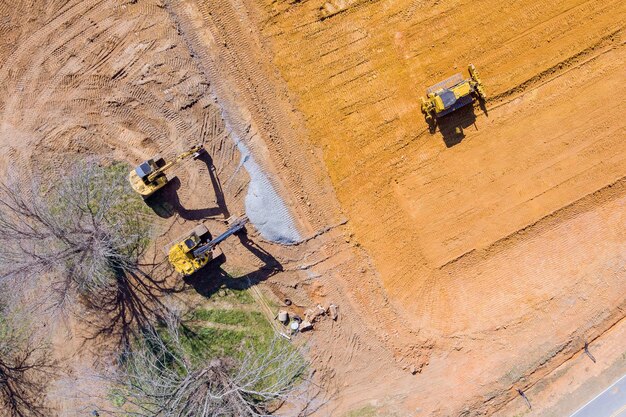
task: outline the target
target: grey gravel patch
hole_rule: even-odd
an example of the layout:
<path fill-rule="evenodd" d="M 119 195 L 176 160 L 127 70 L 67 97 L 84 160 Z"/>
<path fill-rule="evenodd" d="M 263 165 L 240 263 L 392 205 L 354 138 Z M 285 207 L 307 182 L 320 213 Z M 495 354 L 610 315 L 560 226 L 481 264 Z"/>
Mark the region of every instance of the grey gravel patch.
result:
<path fill-rule="evenodd" d="M 240 166 L 244 166 L 250 177 L 250 181 L 245 199 L 245 206 L 246 214 L 251 222 L 259 232 L 263 238 L 281 244 L 295 244 L 302 240 L 289 210 L 272 185 L 269 179 L 255 160 L 246 146 L 239 138 L 231 134 L 241 154 Z"/>

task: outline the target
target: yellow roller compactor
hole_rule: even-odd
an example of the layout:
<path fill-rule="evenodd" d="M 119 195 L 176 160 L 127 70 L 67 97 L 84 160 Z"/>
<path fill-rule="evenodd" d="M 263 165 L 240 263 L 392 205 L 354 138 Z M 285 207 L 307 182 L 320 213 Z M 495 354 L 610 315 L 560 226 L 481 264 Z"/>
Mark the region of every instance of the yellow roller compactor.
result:
<path fill-rule="evenodd" d="M 129 180 L 131 187 L 145 199 L 167 184 L 169 180 L 166 175 L 165 172 L 185 159 L 189 157 L 197 158 L 205 151 L 202 145 L 196 145 L 189 150 L 179 155 L 172 161 L 166 163 L 164 159 L 160 158 L 156 159 L 149 159 L 138 166 L 129 173 Z"/>
<path fill-rule="evenodd" d="M 169 250 L 168 260 L 177 272 L 186 276 L 191 275 L 208 264 L 214 257 L 213 252 L 217 245 L 232 235 L 244 228 L 248 221 L 247 216 L 242 216 L 233 221 L 229 221 L 230 225 L 229 229 L 214 239 L 207 241 L 209 235 L 208 230 L 203 224 L 197 226 L 181 241 L 173 245 Z"/>
<path fill-rule="evenodd" d="M 470 79 L 464 79 L 461 74 L 457 74 L 427 89 L 427 96 L 421 98 L 421 110 L 428 121 L 441 117 L 473 102 L 477 98 L 481 100 L 486 100 L 486 95 L 483 86 L 476 69 L 473 64 L 469 64 L 468 69 L 470 75 Z"/>

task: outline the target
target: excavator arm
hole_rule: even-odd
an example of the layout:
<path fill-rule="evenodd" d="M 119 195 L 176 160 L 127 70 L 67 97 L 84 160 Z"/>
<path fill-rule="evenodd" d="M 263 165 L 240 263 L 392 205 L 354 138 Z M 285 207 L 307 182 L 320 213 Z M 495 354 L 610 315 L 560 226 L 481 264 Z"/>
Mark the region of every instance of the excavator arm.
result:
<path fill-rule="evenodd" d="M 169 251 L 168 258 L 170 263 L 176 271 L 186 276 L 189 276 L 205 266 L 213 259 L 213 251 L 218 244 L 222 242 L 230 236 L 244 228 L 248 221 L 247 217 L 243 216 L 232 222 L 228 230 L 210 241 L 205 243 L 200 243 L 204 234 L 208 232 L 205 227 L 197 226 L 186 238 L 172 246 Z"/>
<path fill-rule="evenodd" d="M 226 239 L 240 230 L 244 228 L 248 221 L 248 217 L 244 216 L 235 221 L 228 230 L 223 233 L 205 244 L 197 248 L 193 252 L 193 256 L 197 258 L 208 252 L 212 250 L 220 243 Z"/>
<path fill-rule="evenodd" d="M 147 178 L 147 182 L 152 182 L 158 177 L 166 171 L 188 157 L 193 155 L 195 157 L 199 156 L 204 149 L 202 145 L 196 145 L 188 151 L 184 152 L 177 156 L 174 160 L 167 163 L 158 169 L 149 174 Z"/>

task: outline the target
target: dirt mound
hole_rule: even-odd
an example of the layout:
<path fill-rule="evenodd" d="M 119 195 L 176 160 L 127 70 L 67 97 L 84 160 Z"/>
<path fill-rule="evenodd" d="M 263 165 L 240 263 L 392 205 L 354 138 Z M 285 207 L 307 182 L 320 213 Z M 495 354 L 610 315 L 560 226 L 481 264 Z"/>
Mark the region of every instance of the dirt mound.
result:
<path fill-rule="evenodd" d="M 289 210 L 274 188 L 270 180 L 256 161 L 247 148 L 240 140 L 236 140 L 238 149 L 242 156 L 241 164 L 246 170 L 250 178 L 245 203 L 246 214 L 263 237 L 273 242 L 284 244 L 294 244 L 301 241 L 301 236 L 295 225 Z"/>

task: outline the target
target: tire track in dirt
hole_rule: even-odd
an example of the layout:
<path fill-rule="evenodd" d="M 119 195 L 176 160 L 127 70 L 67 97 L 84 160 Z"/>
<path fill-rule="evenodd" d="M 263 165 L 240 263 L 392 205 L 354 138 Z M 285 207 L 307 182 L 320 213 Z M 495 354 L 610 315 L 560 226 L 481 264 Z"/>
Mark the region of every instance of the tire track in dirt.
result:
<path fill-rule="evenodd" d="M 436 268 L 443 272 L 450 273 L 485 260 L 494 254 L 516 245 L 521 241 L 532 239 L 534 235 L 540 234 L 554 227 L 564 221 L 583 212 L 592 211 L 595 206 L 603 204 L 607 201 L 626 194 L 626 177 L 621 177 L 615 181 L 564 206 L 552 212 L 547 214 L 534 222 L 510 234 L 495 241 L 487 247 L 479 249 L 474 249 L 459 256 Z"/>
<path fill-rule="evenodd" d="M 616 1 L 598 6 L 586 0 L 555 4 L 538 0 L 506 5 L 492 1 L 446 3 L 412 2 L 408 11 L 405 2 L 374 2 L 319 23 L 315 2 L 283 3 L 267 2 L 259 19 L 265 41 L 272 47 L 274 62 L 295 97 L 293 101 L 305 115 L 311 141 L 323 149 L 325 161 L 355 238 L 375 259 L 386 288 L 393 287 L 392 299 L 399 312 L 408 305 L 420 316 L 408 325 L 434 337 L 436 348 L 431 355 L 431 365 L 423 369 L 422 378 L 438 379 L 429 369 L 445 372 L 440 357 L 449 355 L 451 362 L 456 349 L 502 353 L 481 340 L 491 338 L 492 318 L 484 322 L 486 333 L 475 333 L 470 323 L 464 332 L 456 322 L 454 303 L 480 310 L 482 300 L 445 287 L 452 277 L 456 286 L 463 288 L 464 269 L 474 264 L 436 269 L 457 255 L 454 251 L 444 252 L 456 242 L 468 242 L 484 228 L 495 235 L 498 228 L 503 232 L 497 239 L 483 239 L 482 248 L 552 213 L 559 219 L 563 208 L 623 177 L 619 126 L 606 117 L 598 118 L 596 108 L 586 113 L 594 120 L 587 127 L 558 116 L 562 135 L 552 134 L 541 141 L 541 135 L 534 132 L 533 142 L 525 141 L 524 134 L 510 152 L 496 142 L 508 142 L 519 133 L 505 123 L 514 123 L 524 104 L 528 110 L 526 130 L 551 130 L 549 125 L 537 123 L 543 109 L 573 100 L 567 96 L 593 96 L 593 85 L 605 87 L 599 77 L 606 72 L 614 82 L 620 55 L 624 8 Z M 472 60 L 478 67 L 492 97 L 488 110 L 503 121 L 501 131 L 493 129 L 494 121 L 479 114 L 475 117 L 481 135 L 469 130 L 463 143 L 445 148 L 440 133 L 429 137 L 422 126 L 418 107 L 419 86 L 429 85 Z M 537 318 L 560 306 L 531 291 L 525 301 L 520 294 L 520 317 L 507 318 L 497 310 L 503 327 L 527 331 L 527 326 L 543 326 Z M 521 194 L 519 203 L 495 217 L 496 209 L 470 204 L 486 193 L 497 205 L 506 195 Z M 448 211 L 459 214 L 460 219 L 493 215 L 493 227 L 477 221 L 475 230 L 440 214 Z M 465 404 L 455 401 L 425 410 L 439 410 L 432 415 L 461 415 Z M 464 277 L 486 283 L 485 296 L 500 285 L 484 278 L 495 271 L 481 271 L 482 275 Z M 518 209 L 531 219 L 507 230 L 507 220 Z M 408 186 L 414 187 L 412 207 L 397 207 Z M 438 193 L 446 203 L 424 210 L 427 199 L 435 200 Z M 511 245 L 526 244 L 550 229 L 544 229 Z M 492 177 L 493 187 L 477 188 L 481 178 Z M 606 201 L 603 192 L 590 209 L 592 214 Z M 555 270 L 561 269 L 566 282 L 568 264 L 555 261 Z M 567 250 L 573 243 L 554 244 L 550 251 Z M 528 158 L 526 173 L 514 158 Z M 579 77 L 588 77 L 588 83 L 575 90 Z M 505 330 L 504 341 L 521 340 Z M 415 235 L 419 229 L 428 230 L 426 239 Z M 582 316 L 590 311 L 578 306 L 574 312 Z M 432 248 L 438 239 L 443 242 L 441 251 Z M 592 234 L 598 232 L 592 223 L 585 230 Z M 468 194 L 455 201 L 450 194 Z M 423 214 L 412 220 L 410 210 Z M 533 190 L 524 195 L 525 182 Z M 477 311 L 476 320 L 483 320 L 482 312 Z M 468 363 L 468 374 L 477 365 Z M 516 298 L 524 289 L 514 288 Z M 494 368 L 493 379 L 502 372 Z M 422 181 L 431 186 L 414 186 Z M 558 198 L 561 205 L 549 201 Z"/>
<path fill-rule="evenodd" d="M 29 56 L 29 51 L 38 50 L 45 42 L 59 33 L 64 33 L 60 29 L 64 26 L 70 27 L 73 22 L 79 19 L 90 12 L 97 12 L 102 5 L 108 0 L 100 0 L 95 2 L 90 2 L 76 1 L 68 9 L 64 10 L 41 28 L 37 30 L 25 40 L 21 40 L 17 49 L 4 63 L 0 71 L 0 85 L 4 85 L 9 70 L 17 68 L 18 64 L 17 59 L 27 60 Z M 65 15 L 71 11 L 72 13 L 68 16 Z"/>
<path fill-rule="evenodd" d="M 245 114 L 234 108 L 225 108 L 226 114 L 231 114 L 229 123 L 257 156 L 256 160 L 268 171 L 280 171 L 283 167 L 306 166 L 315 171 L 316 175 L 302 175 L 296 170 L 273 185 L 288 202 L 291 207 L 299 213 L 298 217 L 311 224 L 302 224 L 310 232 L 315 228 L 324 227 L 328 221 L 317 211 L 310 209 L 312 203 L 311 198 L 318 198 L 319 193 L 327 193 L 327 187 L 322 186 L 319 164 L 312 163 L 307 154 L 314 153 L 300 138 L 303 134 L 302 122 L 297 114 L 285 109 L 290 109 L 288 94 L 278 81 L 269 61 L 261 52 L 263 48 L 254 32 L 249 9 L 232 5 L 227 1 L 217 3 L 191 2 L 170 3 L 174 18 L 187 38 L 191 48 L 200 59 L 200 64 L 208 78 L 237 78 L 237 85 L 228 87 L 216 86 L 216 94 L 224 106 L 229 102 L 248 102 Z M 319 190 L 314 194 L 310 193 L 312 189 Z M 219 13 L 211 12 L 219 9 Z M 214 49 L 208 50 L 207 45 Z"/>
<path fill-rule="evenodd" d="M 211 57 L 208 51 L 203 51 L 202 41 L 206 45 L 221 45 L 218 37 L 222 33 L 219 28 L 210 26 L 210 29 L 201 28 L 206 20 L 200 21 L 196 21 L 197 16 L 201 16 L 205 19 L 211 19 L 210 21 L 217 19 L 221 21 L 235 22 L 238 20 L 234 18 L 228 19 L 228 15 L 232 17 L 232 12 L 229 6 L 225 6 L 226 10 L 222 10 L 221 6 L 212 3 L 210 17 L 208 12 L 202 12 L 202 4 L 194 5 L 189 4 L 187 10 L 172 3 L 169 7 L 172 7 L 174 12 L 174 19 L 181 29 L 182 32 L 188 34 L 192 52 L 201 59 L 207 67 L 206 74 L 210 74 L 213 70 L 219 74 L 219 69 L 212 68 L 208 64 L 214 65 L 215 58 Z M 348 290 L 349 286 L 345 288 L 346 292 L 357 293 L 363 304 L 353 303 L 355 307 L 363 308 L 363 306 L 367 306 L 371 314 L 365 313 L 359 313 L 359 321 L 368 322 L 367 326 L 373 326 L 377 329 L 374 333 L 379 340 L 386 344 L 395 342 L 390 339 L 387 332 L 378 331 L 390 327 L 390 324 L 398 320 L 398 315 L 390 305 L 379 284 L 375 273 L 368 274 L 368 279 L 364 280 L 362 275 L 354 274 L 354 271 L 348 272 L 347 264 L 354 268 L 356 262 L 364 262 L 363 260 L 355 261 L 363 258 L 353 257 L 351 263 L 346 264 L 345 271 L 345 275 L 352 275 L 356 277 L 353 286 L 356 289 Z M 414 364 L 418 370 L 425 363 L 430 347 L 426 347 L 423 351 L 419 349 L 412 349 L 413 353 L 411 355 L 395 356 L 395 360 L 409 364 L 404 366 L 409 367 L 410 364 Z M 264 64 L 246 64 L 249 60 L 243 59 L 236 65 L 258 65 L 251 68 L 239 69 L 238 71 L 244 74 L 259 74 Z M 400 329 L 395 331 L 396 334 L 393 339 L 400 338 L 397 333 L 406 335 L 403 337 L 411 337 L 415 338 L 415 333 L 409 329 Z M 298 157 L 294 145 L 287 141 L 284 146 L 293 159 Z M 270 132 L 269 136 L 271 139 L 268 145 L 272 150 L 278 141 L 279 137 L 273 136 Z M 278 171 L 287 173 L 286 178 L 292 178 L 290 166 L 284 166 Z M 262 99 L 257 97 L 252 100 L 252 106 L 263 105 Z M 333 275 L 333 277 L 343 275 L 332 270 L 324 266 L 324 270 Z M 219 96 L 218 90 L 218 98 L 220 98 L 220 103 L 228 108 L 229 104 L 227 99 Z M 259 94 L 259 89 L 252 88 L 248 94 L 254 95 Z M 229 77 L 228 73 L 222 73 L 220 83 Z M 328 205 L 331 200 L 325 199 L 320 204 L 320 206 Z M 311 180 L 318 181 L 313 174 L 305 177 Z M 388 353 L 384 355 L 391 360 L 394 355 Z M 367 332 L 366 327 L 358 326 L 363 332 Z M 202 37 L 203 30 L 208 30 L 208 32 Z M 252 111 L 253 116 L 258 109 L 254 108 Z M 267 87 L 257 87 L 263 91 Z M 335 290 L 338 294 L 342 294 L 341 290 Z M 285 149 L 278 150 L 284 154 Z M 247 79 L 249 75 L 240 77 Z M 342 239 L 338 235 L 334 239 Z M 251 88 L 244 83 L 245 88 Z M 234 68 L 242 68 L 235 65 Z M 381 322 L 387 323 L 381 326 Z M 261 91 L 260 96 L 264 95 Z M 259 75 L 255 75 L 251 77 L 256 77 Z M 197 5 L 198 9 L 194 9 Z M 336 287 L 333 283 L 332 287 Z"/>
<path fill-rule="evenodd" d="M 497 105 L 501 105 L 501 102 L 511 98 L 511 96 L 516 96 L 529 90 L 537 88 L 565 74 L 570 70 L 581 66 L 603 54 L 608 52 L 618 46 L 623 46 L 622 35 L 622 28 L 621 28 L 603 37 L 596 43 L 584 49 L 572 56 L 537 74 L 525 81 L 503 92 L 488 98 L 489 103 L 493 102 Z"/>

